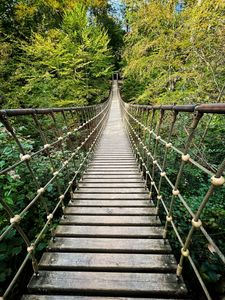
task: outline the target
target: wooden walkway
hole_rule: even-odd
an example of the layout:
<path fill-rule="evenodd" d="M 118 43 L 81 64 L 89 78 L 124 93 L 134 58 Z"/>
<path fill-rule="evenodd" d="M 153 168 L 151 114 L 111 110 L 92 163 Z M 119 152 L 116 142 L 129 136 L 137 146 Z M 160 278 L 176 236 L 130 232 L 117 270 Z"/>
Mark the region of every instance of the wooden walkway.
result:
<path fill-rule="evenodd" d="M 182 299 L 186 297 L 187 293 L 185 285 L 177 282 L 175 273 L 176 263 L 169 244 L 164 242 L 162 238 L 162 226 L 155 214 L 155 209 L 149 200 L 148 192 L 145 188 L 134 157 L 126 134 L 122 124 L 117 93 L 116 83 L 113 88 L 113 99 L 109 119 L 93 159 L 79 185 L 79 190 L 75 190 L 74 197 L 65 211 L 66 218 L 62 218 L 60 224 L 55 231 L 56 241 L 49 244 L 48 251 L 43 256 L 39 264 L 41 270 L 39 278 L 33 277 L 28 286 L 29 295 L 23 296 L 22 300 L 61 300 L 144 299 Z"/>

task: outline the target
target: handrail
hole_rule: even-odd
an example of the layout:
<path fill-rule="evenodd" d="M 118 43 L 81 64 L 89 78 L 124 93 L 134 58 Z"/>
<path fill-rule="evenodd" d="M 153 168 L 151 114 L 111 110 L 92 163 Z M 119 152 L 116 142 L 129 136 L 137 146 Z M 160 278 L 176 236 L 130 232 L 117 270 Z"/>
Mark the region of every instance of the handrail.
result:
<path fill-rule="evenodd" d="M 7 286 L 1 299 L 5 299 L 11 294 L 18 279 L 30 259 L 31 259 L 34 273 L 37 277 L 39 272 L 37 261 L 36 250 L 41 241 L 46 233 L 50 231 L 52 237 L 54 240 L 54 234 L 52 228 L 54 219 L 59 217 L 59 208 L 63 214 L 65 207 L 65 200 L 69 200 L 73 195 L 73 191 L 77 184 L 78 177 L 81 177 L 85 167 L 89 160 L 103 130 L 108 114 L 112 98 L 110 93 L 109 99 L 101 104 L 83 107 L 61 108 L 31 109 L 20 109 L 0 110 L 0 121 L 4 127 L 0 127 L 0 131 L 5 133 L 6 143 L 12 144 L 12 151 L 17 151 L 18 160 L 9 161 L 0 171 L 1 180 L 5 181 L 6 188 L 8 178 L 15 180 L 20 179 L 32 182 L 32 189 L 27 196 L 24 206 L 17 202 L 17 198 L 13 199 L 13 205 L 7 202 L 7 198 L 1 190 L 0 203 L 6 217 L 4 228 L 0 232 L 0 241 L 4 241 L 14 228 L 23 240 L 27 253 L 23 259 L 20 266 Z M 41 209 L 41 216 L 45 218 L 41 220 L 43 225 L 35 235 L 30 234 L 28 228 L 24 228 L 24 221 L 32 220 L 28 213 L 34 213 L 33 206 L 37 210 Z M 27 150 L 24 144 L 30 135 L 20 133 L 20 127 L 27 123 L 32 129 L 34 138 L 39 140 L 34 152 L 31 148 Z M 43 178 L 43 174 L 38 174 L 37 171 L 42 160 L 45 162 L 44 171 L 46 178 Z M 52 190 L 59 195 L 53 199 L 54 203 L 48 199 Z M 23 173 L 26 173 L 25 177 L 21 178 Z M 23 191 L 17 191 L 19 195 Z M 30 227 L 38 225 L 34 223 Z"/>
<path fill-rule="evenodd" d="M 144 109 L 149 110 L 167 110 L 181 112 L 198 112 L 196 111 L 203 113 L 223 114 L 225 114 L 225 103 L 211 103 L 213 104 L 206 103 L 208 104 L 193 105 L 195 104 L 183 105 L 153 105 L 155 106 L 147 105 L 142 105 L 140 106 Z M 128 104 L 132 107 L 138 107 L 141 105 L 136 104 Z"/>
<path fill-rule="evenodd" d="M 146 183 L 150 190 L 149 196 L 155 205 L 162 219 L 165 224 L 163 238 L 167 239 L 169 229 L 171 228 L 176 237 L 181 249 L 180 257 L 176 272 L 178 279 L 181 275 L 184 267 L 184 259 L 188 260 L 208 300 L 212 298 L 202 277 L 197 264 L 192 255 L 195 250 L 192 245 L 192 238 L 194 238 L 195 232 L 199 231 L 213 251 L 213 254 L 218 256 L 221 263 L 225 265 L 225 256 L 219 247 L 207 231 L 201 219 L 203 211 L 216 189 L 224 184 L 225 159 L 222 160 L 215 170 L 206 162 L 199 161 L 194 153 L 193 149 L 196 150 L 193 145 L 194 138 L 198 129 L 201 127 L 200 122 L 204 123 L 204 117 L 207 117 L 206 124 L 201 142 L 201 146 L 204 142 L 205 136 L 213 116 L 218 115 L 225 115 L 225 104 L 177 105 L 164 105 L 150 106 L 125 103 L 119 95 L 122 113 L 124 121 L 133 150 L 136 156 Z M 191 167 L 195 170 L 199 170 L 202 174 L 202 179 L 209 175 L 211 182 L 203 195 L 198 207 L 193 208 L 190 201 L 179 188 L 186 178 L 184 177 L 187 166 Z M 169 175 L 169 161 L 175 154 L 175 159 L 177 174 Z M 185 226 L 188 228 L 187 233 L 183 231 L 179 224 L 182 218 L 187 219 L 189 223 Z M 183 144 L 178 146 L 176 144 L 175 131 L 182 135 Z M 177 218 L 176 211 L 182 205 L 182 215 Z M 186 189 L 191 188 L 186 181 Z M 187 123 L 188 128 L 184 127 Z M 199 176 L 195 180 L 199 180 Z M 170 191 L 171 195 L 167 192 Z"/>
<path fill-rule="evenodd" d="M 59 108 L 35 108 L 17 109 L 4 109 L 0 110 L 0 115 L 14 116 L 21 115 L 40 114 L 48 114 L 52 112 L 73 112 L 85 110 L 90 109 L 100 108 L 100 107 L 105 104 L 101 103 L 99 104 L 84 106 L 71 107 Z"/>

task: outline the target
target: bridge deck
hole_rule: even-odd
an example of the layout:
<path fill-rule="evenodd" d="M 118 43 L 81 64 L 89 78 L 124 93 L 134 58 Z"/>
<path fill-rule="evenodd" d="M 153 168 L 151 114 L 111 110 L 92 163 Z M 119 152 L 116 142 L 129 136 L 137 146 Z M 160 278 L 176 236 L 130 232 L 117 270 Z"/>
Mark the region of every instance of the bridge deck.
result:
<path fill-rule="evenodd" d="M 162 238 L 162 226 L 155 213 L 155 209 L 148 199 L 148 193 L 145 187 L 132 152 L 130 144 L 122 124 L 117 93 L 117 86 L 114 84 L 112 105 L 108 121 L 93 159 L 79 185 L 79 190 L 75 191 L 74 198 L 66 209 L 65 214 L 55 232 L 56 237 L 55 242 L 50 242 L 48 250 L 43 256 L 39 264 L 41 270 L 39 278 L 33 277 L 28 286 L 28 291 L 32 294 L 24 296 L 23 300 L 61 300 L 134 299 L 134 297 L 144 297 L 139 299 L 178 299 L 185 298 L 187 293 L 185 285 L 177 282 L 175 273 L 176 263 L 169 244 L 164 242 Z"/>

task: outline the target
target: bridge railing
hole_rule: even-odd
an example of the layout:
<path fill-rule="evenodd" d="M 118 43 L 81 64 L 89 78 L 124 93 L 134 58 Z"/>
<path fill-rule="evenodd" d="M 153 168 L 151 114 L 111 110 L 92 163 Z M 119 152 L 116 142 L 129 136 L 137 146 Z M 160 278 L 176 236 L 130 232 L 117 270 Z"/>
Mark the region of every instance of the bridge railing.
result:
<path fill-rule="evenodd" d="M 224 228 L 225 213 L 224 204 L 225 191 L 224 187 L 225 151 L 225 104 L 184 105 L 176 106 L 170 105 L 148 106 L 129 104 L 120 100 L 125 123 L 134 152 L 147 185 L 150 191 L 150 198 L 155 205 L 164 225 L 163 239 L 173 236 L 173 242 L 180 250 L 176 274 L 179 279 L 182 273 L 183 268 L 192 268 L 204 292 L 207 299 L 212 299 L 213 289 L 209 291 L 206 281 L 218 282 L 220 278 L 224 280 L 225 251 Z"/>
<path fill-rule="evenodd" d="M 69 200 L 76 185 L 77 180 L 81 177 L 87 163 L 101 134 L 108 114 L 111 99 L 102 104 L 84 107 L 33 109 L 0 110 L 1 163 L 0 161 L 0 210 L 1 214 L 0 225 L 0 238 L 1 244 L 0 251 L 1 279 L 3 276 L 3 300 L 13 295 L 18 280 L 26 265 L 31 259 L 34 273 L 38 276 L 38 268 L 37 259 L 39 250 L 43 247 L 43 239 L 50 237 L 54 238 L 53 229 L 55 220 L 59 219 L 65 208 L 65 203 Z"/>

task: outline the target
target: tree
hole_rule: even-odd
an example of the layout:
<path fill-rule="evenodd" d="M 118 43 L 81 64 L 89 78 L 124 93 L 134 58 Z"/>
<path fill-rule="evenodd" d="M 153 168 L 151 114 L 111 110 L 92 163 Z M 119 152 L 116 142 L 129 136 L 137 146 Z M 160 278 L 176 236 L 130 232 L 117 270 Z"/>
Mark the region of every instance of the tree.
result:
<path fill-rule="evenodd" d="M 217 102 L 224 99 L 224 70 L 223 66 L 224 48 L 224 2 L 220 0 L 215 1 L 207 0 L 202 2 L 188 1 L 183 10 L 178 13 L 176 9 L 176 1 L 165 1 L 153 0 L 149 2 L 145 1 L 128 1 L 127 17 L 131 30 L 127 33 L 124 56 L 124 75 L 125 79 L 124 92 L 128 100 L 135 100 L 141 103 L 196 103 L 204 101 Z M 136 86 L 133 95 L 130 94 L 131 86 Z"/>
<path fill-rule="evenodd" d="M 102 101 L 108 94 L 109 87 L 108 83 L 111 73 L 111 54 L 108 47 L 109 39 L 104 29 L 94 21 L 91 24 L 88 20 L 87 7 L 77 3 L 72 9 L 66 11 L 62 19 L 62 23 L 60 28 L 50 28 L 44 32 L 39 33 L 37 32 L 31 35 L 30 41 L 24 41 L 20 42 L 18 48 L 22 55 L 17 60 L 16 67 L 13 72 L 9 75 L 8 80 L 10 87 L 5 93 L 5 98 L 7 98 L 7 105 L 13 107 L 59 106 L 78 105 Z"/>

